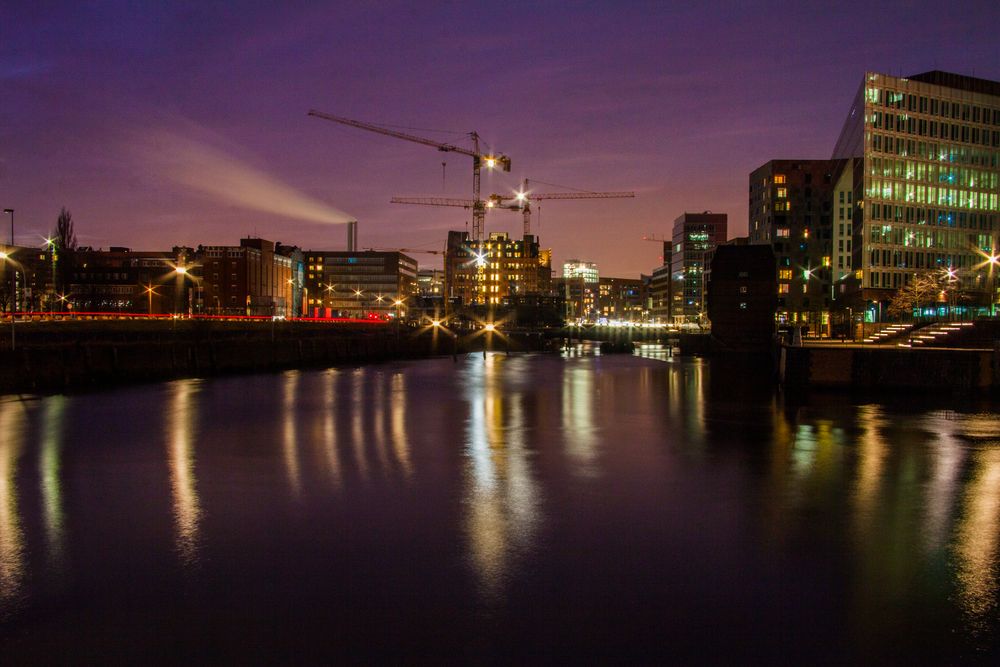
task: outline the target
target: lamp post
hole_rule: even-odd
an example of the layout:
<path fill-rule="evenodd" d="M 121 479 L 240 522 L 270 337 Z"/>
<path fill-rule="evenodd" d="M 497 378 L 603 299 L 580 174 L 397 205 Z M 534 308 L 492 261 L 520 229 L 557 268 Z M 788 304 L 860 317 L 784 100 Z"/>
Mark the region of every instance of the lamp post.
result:
<path fill-rule="evenodd" d="M 12 267 L 14 260 L 7 251 L 0 251 L 0 262 L 2 262 L 4 266 L 4 271 L 10 265 L 14 272 L 14 279 L 12 282 L 12 288 L 16 289 L 16 268 Z M 15 350 L 15 322 L 14 293 L 12 289 L 11 300 L 10 316 L 11 322 L 11 350 Z"/>
<path fill-rule="evenodd" d="M 6 208 L 2 211 L 10 215 L 11 232 L 10 233 L 10 244 L 13 248 L 14 244 L 14 209 L 10 208 Z"/>

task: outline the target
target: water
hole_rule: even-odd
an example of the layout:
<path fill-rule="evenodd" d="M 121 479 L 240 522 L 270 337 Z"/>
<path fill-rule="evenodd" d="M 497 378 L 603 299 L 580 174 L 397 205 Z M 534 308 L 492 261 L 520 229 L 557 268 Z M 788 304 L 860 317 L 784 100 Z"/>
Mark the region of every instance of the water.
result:
<path fill-rule="evenodd" d="M 312 662 L 333 658 L 465 662 L 600 660 L 738 661 L 991 661 L 998 651 L 1000 565 L 1000 421 L 988 402 L 890 400 L 882 403 L 839 396 L 783 397 L 754 377 L 645 349 L 648 358 L 588 354 L 468 357 L 330 370 L 164 383 L 82 395 L 0 399 L 0 656 L 74 662 L 122 660 Z"/>

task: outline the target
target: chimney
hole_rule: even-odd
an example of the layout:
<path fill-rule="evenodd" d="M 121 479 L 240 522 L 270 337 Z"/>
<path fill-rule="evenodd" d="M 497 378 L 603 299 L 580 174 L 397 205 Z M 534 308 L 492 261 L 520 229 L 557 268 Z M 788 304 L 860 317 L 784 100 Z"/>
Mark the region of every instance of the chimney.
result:
<path fill-rule="evenodd" d="M 357 226 L 358 222 L 355 220 L 347 221 L 347 250 L 352 252 L 357 250 Z"/>

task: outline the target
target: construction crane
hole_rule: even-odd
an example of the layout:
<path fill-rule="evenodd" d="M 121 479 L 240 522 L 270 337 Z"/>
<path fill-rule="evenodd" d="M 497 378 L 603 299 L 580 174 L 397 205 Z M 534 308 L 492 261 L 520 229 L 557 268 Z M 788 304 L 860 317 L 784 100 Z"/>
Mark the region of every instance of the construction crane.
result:
<path fill-rule="evenodd" d="M 308 115 L 340 124 L 432 147 L 440 151 L 457 153 L 471 157 L 473 162 L 473 196 L 470 206 L 473 212 L 473 240 L 478 244 L 482 242 L 486 204 L 480 197 L 480 175 L 483 165 L 489 169 L 500 168 L 507 173 L 511 170 L 511 159 L 504 154 L 484 153 L 480 152 L 480 136 L 474 131 L 469 133 L 473 146 L 472 150 L 451 144 L 445 143 L 390 129 L 370 123 L 337 116 L 316 110 L 309 110 Z"/>
<path fill-rule="evenodd" d="M 667 262 L 668 259 L 671 240 L 656 235 L 656 233 L 642 236 L 642 241 L 655 242 L 660 243 L 664 254 L 660 256 L 661 262 Z"/>
<path fill-rule="evenodd" d="M 529 193 L 529 180 L 525 179 L 519 192 L 512 195 L 504 195 L 492 194 L 485 203 L 486 209 L 501 209 L 519 211 L 523 214 L 523 230 L 524 236 L 530 235 L 531 203 L 535 201 L 552 200 L 569 200 L 623 198 L 631 198 L 635 197 L 635 192 L 593 192 L 589 191 L 546 193 Z M 473 207 L 474 202 L 462 199 L 435 197 L 392 197 L 391 203 L 439 206 L 450 206 L 468 208 Z"/>

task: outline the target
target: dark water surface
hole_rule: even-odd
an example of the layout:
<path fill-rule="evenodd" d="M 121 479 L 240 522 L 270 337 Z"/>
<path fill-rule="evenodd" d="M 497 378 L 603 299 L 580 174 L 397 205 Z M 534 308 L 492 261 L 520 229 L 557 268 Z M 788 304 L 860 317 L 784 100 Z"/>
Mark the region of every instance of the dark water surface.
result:
<path fill-rule="evenodd" d="M 862 400 L 841 396 L 787 397 L 748 376 L 703 362 L 616 356 L 490 356 L 168 383 L 80 395 L 0 400 L 0 656 L 63 661 L 223 661 L 310 662 L 333 658 L 466 662 L 601 660 L 629 661 L 988 662 L 997 657 L 1000 532 L 1000 420 L 990 403 Z"/>

